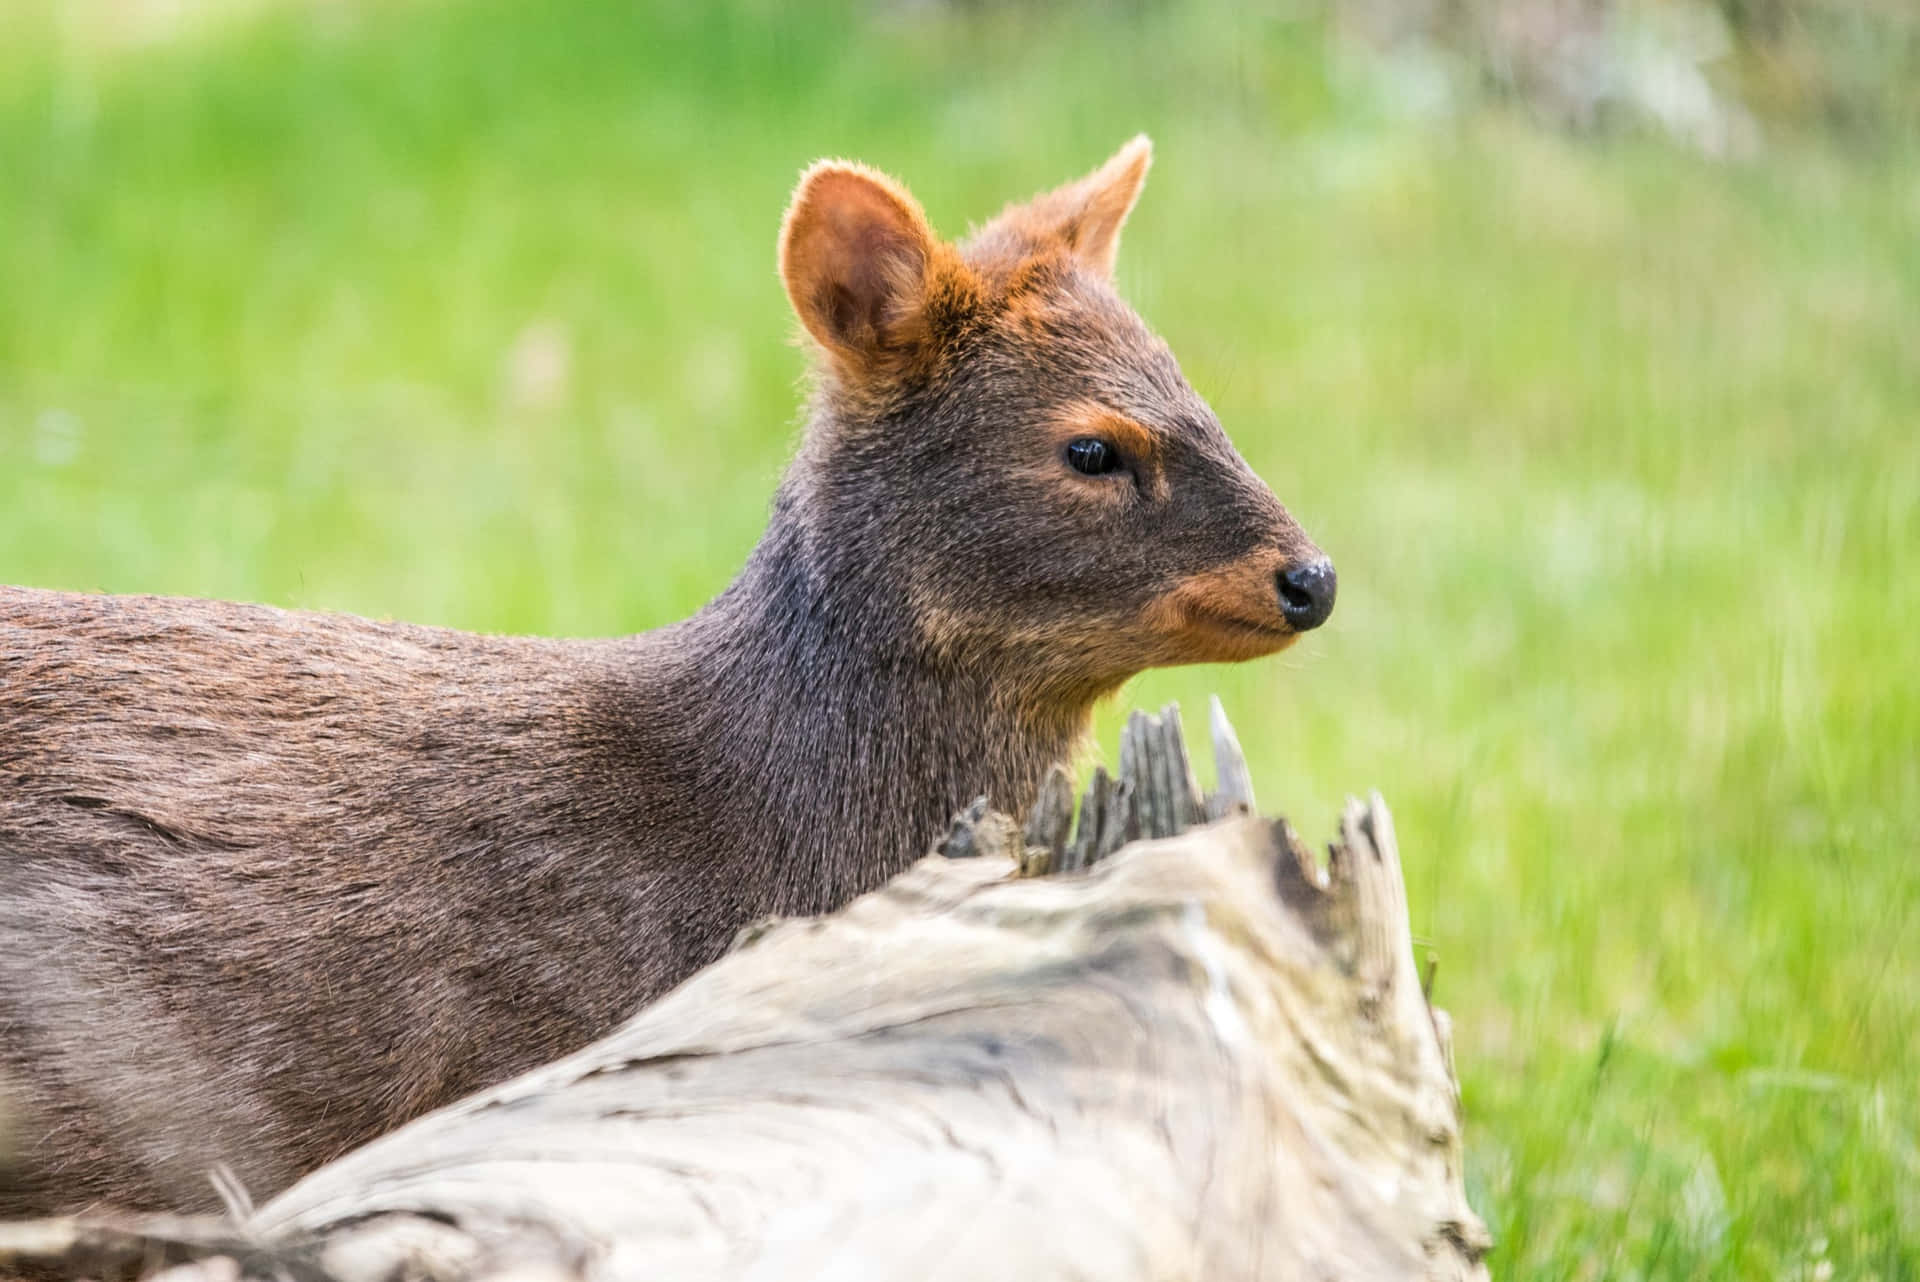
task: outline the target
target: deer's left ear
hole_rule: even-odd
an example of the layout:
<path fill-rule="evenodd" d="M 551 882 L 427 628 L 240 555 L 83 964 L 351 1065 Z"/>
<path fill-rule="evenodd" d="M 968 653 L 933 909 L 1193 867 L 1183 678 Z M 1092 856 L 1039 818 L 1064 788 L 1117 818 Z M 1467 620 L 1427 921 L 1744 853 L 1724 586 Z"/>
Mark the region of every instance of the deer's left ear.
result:
<path fill-rule="evenodd" d="M 1121 230 L 1143 187 L 1152 156 L 1151 141 L 1143 134 L 1131 139 L 1102 166 L 1085 177 L 1044 194 L 1025 205 L 1008 211 L 1003 217 L 1021 228 L 1031 240 L 1062 242 L 1085 267 L 1103 276 L 1111 276 L 1118 250 Z"/>

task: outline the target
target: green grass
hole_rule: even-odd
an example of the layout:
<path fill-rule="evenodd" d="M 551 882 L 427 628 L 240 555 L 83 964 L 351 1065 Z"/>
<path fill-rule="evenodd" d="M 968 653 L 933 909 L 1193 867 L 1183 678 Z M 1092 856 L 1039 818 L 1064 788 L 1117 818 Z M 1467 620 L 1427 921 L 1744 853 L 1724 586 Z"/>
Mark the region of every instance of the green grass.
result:
<path fill-rule="evenodd" d="M 1256 19 L 1232 10 L 882 7 L 866 15 L 787 5 L 681 6 L 673 16 L 582 0 L 269 8 L 267 16 L 131 47 L 41 3 L 15 6 L 0 51 L 0 580 L 251 599 L 485 629 L 591 635 L 648 628 L 697 608 L 745 557 L 794 434 L 800 361 L 773 268 L 773 232 L 797 169 L 820 153 L 856 154 L 906 177 L 947 232 L 1093 164 L 1137 129 L 1155 135 L 1159 160 L 1122 252 L 1121 287 L 1168 337 L 1251 459 L 1340 563 L 1343 598 L 1332 624 L 1279 662 L 1145 677 L 1102 720 L 1107 744 L 1123 706 L 1222 692 L 1242 728 L 1267 801 L 1325 833 L 1344 793 L 1379 786 L 1397 810 L 1418 932 L 1458 1025 L 1474 1199 L 1497 1235 L 1503 1277 L 1920 1277 L 1920 861 L 1920 145 L 1903 136 L 1855 153 L 1801 139 L 1724 167 L 1646 141 L 1572 142 L 1483 109 L 1413 121 L 1316 21 Z M 563 335 L 571 374 L 550 404 L 515 400 L 508 355 L 528 332 Z"/>

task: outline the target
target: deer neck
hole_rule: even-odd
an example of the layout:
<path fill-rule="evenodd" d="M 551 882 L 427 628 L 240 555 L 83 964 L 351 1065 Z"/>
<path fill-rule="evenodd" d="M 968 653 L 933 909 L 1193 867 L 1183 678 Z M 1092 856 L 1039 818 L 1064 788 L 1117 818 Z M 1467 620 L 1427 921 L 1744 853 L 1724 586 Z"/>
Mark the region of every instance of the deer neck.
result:
<path fill-rule="evenodd" d="M 1091 708 L 1035 699 L 1002 664 L 971 664 L 938 655 L 921 642 L 905 592 L 886 578 L 886 568 L 839 556 L 826 565 L 814 551 L 794 494 L 783 488 L 768 529 L 735 583 L 677 630 L 689 655 L 688 728 L 727 788 L 757 857 L 777 860 L 774 912 L 818 912 L 876 887 L 925 852 L 957 810 L 982 793 L 1007 812 L 1023 813 L 1050 764 L 1067 759 L 1083 736 Z"/>

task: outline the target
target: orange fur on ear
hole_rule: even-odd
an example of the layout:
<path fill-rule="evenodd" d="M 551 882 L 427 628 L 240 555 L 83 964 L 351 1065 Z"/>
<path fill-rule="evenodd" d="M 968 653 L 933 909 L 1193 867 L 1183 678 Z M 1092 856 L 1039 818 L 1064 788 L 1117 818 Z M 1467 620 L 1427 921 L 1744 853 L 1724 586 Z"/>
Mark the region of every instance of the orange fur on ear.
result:
<path fill-rule="evenodd" d="M 1152 142 L 1142 133 L 1121 147 L 1105 164 L 1087 176 L 1005 210 L 996 221 L 1033 248 L 1061 244 L 1087 268 L 1103 276 L 1111 276 L 1123 226 L 1142 189 L 1152 157 Z"/>
<path fill-rule="evenodd" d="M 876 171 L 848 162 L 827 160 L 816 163 L 802 176 L 784 221 L 779 242 L 779 269 L 793 309 L 808 333 L 837 359 L 865 368 L 910 349 L 923 334 L 925 307 L 937 244 L 920 208 L 903 187 Z"/>

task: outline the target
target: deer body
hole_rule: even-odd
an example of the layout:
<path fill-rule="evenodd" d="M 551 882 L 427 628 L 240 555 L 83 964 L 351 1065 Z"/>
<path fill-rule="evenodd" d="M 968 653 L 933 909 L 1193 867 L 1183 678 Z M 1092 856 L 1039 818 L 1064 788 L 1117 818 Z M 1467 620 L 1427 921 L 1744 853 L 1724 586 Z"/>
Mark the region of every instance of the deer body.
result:
<path fill-rule="evenodd" d="M 573 642 L 495 637 L 242 605 L 0 589 L 0 1103 L 16 1152 L 0 1152 L 0 1214 L 42 1213 L 104 1200 L 131 1207 L 191 1209 L 211 1199 L 204 1172 L 224 1160 L 258 1193 L 428 1109 L 582 1045 L 722 951 L 739 927 L 764 914 L 820 913 L 878 885 L 923 851 L 952 813 L 980 792 L 1023 808 L 1049 765 L 1072 752 L 1096 700 L 1145 666 L 1270 654 L 1325 615 L 1317 551 L 1236 455 L 1166 353 L 1106 286 L 1113 247 L 1147 165 L 1142 141 L 1087 179 L 1006 212 L 962 248 L 937 242 L 900 188 L 854 165 L 819 165 L 804 179 L 782 235 L 782 274 L 822 367 L 811 425 L 760 543 L 735 583 L 691 619 L 634 638 Z"/>
<path fill-rule="evenodd" d="M 739 586 L 689 621 L 621 642 L 562 642 L 501 638 L 209 602 L 0 591 L 0 661 L 10 684 L 60 708 L 56 719 L 11 696 L 0 710 L 0 1016 L 9 1028 L 0 1062 L 30 1120 L 59 1136 L 68 1152 L 59 1185 L 124 1202 L 167 1204 L 181 1190 L 203 1197 L 208 1164 L 225 1156 L 254 1188 L 280 1188 L 308 1166 L 434 1106 L 583 1044 L 722 951 L 738 926 L 766 914 L 818 913 L 880 883 L 926 846 L 971 789 L 1023 797 L 1071 746 L 1072 724 L 1032 725 L 996 715 L 990 691 L 918 679 L 810 624 L 774 552 L 757 560 Z"/>

